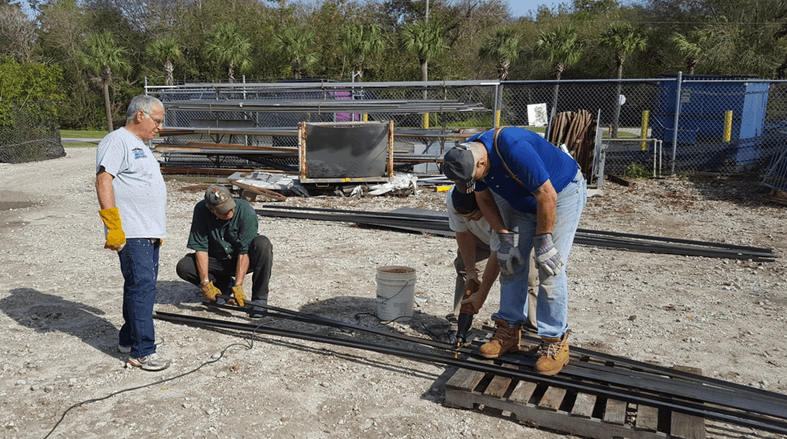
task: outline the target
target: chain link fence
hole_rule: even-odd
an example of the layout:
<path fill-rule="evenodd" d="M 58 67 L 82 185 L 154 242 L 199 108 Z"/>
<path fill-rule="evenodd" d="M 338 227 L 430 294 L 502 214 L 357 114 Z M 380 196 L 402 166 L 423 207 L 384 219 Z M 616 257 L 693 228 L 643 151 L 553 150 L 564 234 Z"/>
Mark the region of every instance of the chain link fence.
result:
<path fill-rule="evenodd" d="M 651 79 L 633 80 L 467 81 L 387 83 L 363 83 L 299 82 L 270 84 L 254 83 L 187 85 L 172 87 L 147 87 L 147 92 L 158 97 L 165 103 L 167 128 L 203 128 L 203 132 L 167 138 L 167 143 L 211 142 L 278 147 L 296 147 L 296 126 L 301 122 L 335 122 L 363 120 L 395 120 L 395 150 L 428 157 L 440 155 L 449 147 L 466 139 L 475 132 L 497 126 L 523 126 L 544 134 L 549 139 L 557 138 L 549 130 L 560 129 L 546 124 L 560 114 L 592 114 L 596 134 L 593 154 L 602 174 L 633 176 L 706 173 L 729 175 L 736 173 L 757 173 L 769 187 L 784 190 L 787 180 L 787 82 L 724 76 L 680 74 Z M 435 162 L 415 166 L 418 172 L 439 172 Z M 248 103 L 246 108 L 215 107 L 221 101 Z M 346 103 L 346 111 L 331 110 L 329 103 Z M 183 104 L 200 101 L 202 107 Z M 215 128 L 209 135 L 205 131 L 206 126 Z"/>
<path fill-rule="evenodd" d="M 12 109 L 10 119 L 0 121 L 0 162 L 11 163 L 20 163 L 44 160 L 62 157 L 66 155 L 65 151 L 62 145 L 57 121 L 47 113 Z"/>

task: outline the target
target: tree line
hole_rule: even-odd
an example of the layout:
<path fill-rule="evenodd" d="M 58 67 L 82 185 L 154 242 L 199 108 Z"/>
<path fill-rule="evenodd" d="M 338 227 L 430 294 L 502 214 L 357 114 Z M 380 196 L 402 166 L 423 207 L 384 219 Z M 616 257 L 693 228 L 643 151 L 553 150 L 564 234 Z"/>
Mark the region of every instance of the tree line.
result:
<path fill-rule="evenodd" d="M 16 66 L 2 72 L 39 71 L 21 66 L 36 63 L 58 70 L 56 87 L 48 91 L 57 101 L 55 108 L 58 121 L 63 128 L 113 128 L 123 123 L 125 102 L 143 91 L 145 77 L 150 85 L 206 81 L 270 82 L 293 78 L 315 78 L 342 81 L 470 80 L 474 79 L 649 78 L 665 73 L 714 74 L 783 78 L 787 69 L 787 7 L 782 0 L 645 0 L 632 4 L 609 0 L 569 0 L 552 9 L 544 6 L 524 17 L 512 18 L 506 0 L 317 0 L 311 3 L 277 0 L 30 0 L 28 12 L 13 0 L 0 0 L 0 65 Z M 21 95 L 0 95 L 0 104 L 24 99 L 24 89 L 17 89 Z"/>

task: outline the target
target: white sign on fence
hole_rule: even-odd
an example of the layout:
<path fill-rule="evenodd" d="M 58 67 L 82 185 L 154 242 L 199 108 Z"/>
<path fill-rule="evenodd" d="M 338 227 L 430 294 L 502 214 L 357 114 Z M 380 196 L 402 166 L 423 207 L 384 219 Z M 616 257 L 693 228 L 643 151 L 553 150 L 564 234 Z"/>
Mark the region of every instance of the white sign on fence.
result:
<path fill-rule="evenodd" d="M 529 126 L 534 126 L 539 127 L 546 126 L 548 118 L 547 115 L 547 108 L 546 103 L 542 103 L 538 104 L 527 104 L 527 111 Z"/>

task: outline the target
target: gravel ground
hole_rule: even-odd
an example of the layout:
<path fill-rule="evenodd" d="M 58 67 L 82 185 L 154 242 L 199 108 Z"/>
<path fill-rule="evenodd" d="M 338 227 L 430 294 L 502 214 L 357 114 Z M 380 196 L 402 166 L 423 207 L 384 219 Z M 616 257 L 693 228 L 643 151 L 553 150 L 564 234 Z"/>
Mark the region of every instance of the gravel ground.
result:
<path fill-rule="evenodd" d="M 121 315 L 122 280 L 116 255 L 103 248 L 103 233 L 93 184 L 95 148 L 66 148 L 66 158 L 27 164 L 0 164 L 0 240 L 0 438 L 46 437 L 71 405 L 91 401 L 69 411 L 50 437 L 67 438 L 195 437 L 202 438 L 368 438 L 550 438 L 571 437 L 487 413 L 443 407 L 445 382 L 454 372 L 453 368 L 343 347 L 265 336 L 252 341 L 233 331 L 208 330 L 157 321 L 157 334 L 166 340 L 158 353 L 174 361 L 168 370 L 156 373 L 124 368 L 125 358 L 115 350 Z M 602 193 L 589 199 L 579 227 L 586 228 L 773 248 L 778 258 L 774 263 L 638 253 L 576 245 L 569 261 L 571 345 L 643 361 L 698 367 L 709 376 L 787 395 L 787 338 L 783 308 L 787 303 L 787 226 L 784 206 L 766 204 L 757 181 L 692 181 L 670 178 L 638 182 L 628 188 L 607 182 Z M 273 241 L 275 259 L 269 304 L 360 324 L 428 337 L 443 335 L 452 298 L 454 245 L 453 239 L 359 227 L 346 223 L 260 218 L 260 231 Z M 204 310 L 197 289 L 178 278 L 173 266 L 184 254 L 193 206 L 204 194 L 200 186 L 168 180 L 168 237 L 162 249 L 156 310 L 248 322 L 245 318 Z M 383 265 L 405 265 L 417 269 L 415 317 L 408 323 L 380 324 L 375 317 L 376 268 Z M 403 207 L 443 210 L 444 195 L 423 187 L 414 196 L 355 199 L 333 197 L 289 198 L 287 205 L 382 211 Z M 710 437 L 776 437 L 767 433 L 725 426 L 709 428 Z M 499 298 L 494 293 L 474 324 L 478 327 L 489 322 Z M 309 327 L 277 320 L 269 324 L 302 330 Z"/>

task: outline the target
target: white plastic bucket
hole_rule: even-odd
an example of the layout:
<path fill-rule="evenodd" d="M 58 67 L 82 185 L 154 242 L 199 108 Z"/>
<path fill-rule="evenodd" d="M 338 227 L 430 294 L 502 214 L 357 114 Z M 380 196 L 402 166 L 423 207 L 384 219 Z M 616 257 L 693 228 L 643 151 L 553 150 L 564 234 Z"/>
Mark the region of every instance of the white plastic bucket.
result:
<path fill-rule="evenodd" d="M 376 281 L 377 283 L 377 317 L 384 321 L 389 321 L 404 317 L 409 319 L 413 314 L 413 308 L 416 277 L 416 271 L 414 268 L 402 266 L 382 266 L 377 269 Z"/>

